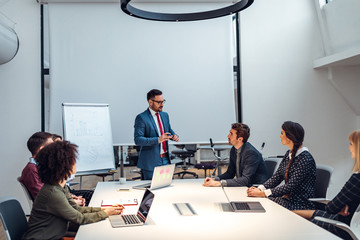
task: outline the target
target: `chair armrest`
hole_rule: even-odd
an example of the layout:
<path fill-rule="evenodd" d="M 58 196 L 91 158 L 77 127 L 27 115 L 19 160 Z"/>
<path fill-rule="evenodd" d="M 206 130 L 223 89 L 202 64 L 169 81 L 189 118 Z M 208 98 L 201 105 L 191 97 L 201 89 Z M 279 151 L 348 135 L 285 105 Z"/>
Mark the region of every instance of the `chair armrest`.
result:
<path fill-rule="evenodd" d="M 309 200 L 314 202 L 323 203 L 321 204 L 326 204 L 331 201 L 325 198 L 311 198 Z"/>
<path fill-rule="evenodd" d="M 325 210 L 326 206 L 329 201 L 330 200 L 328 200 L 324 198 L 310 198 L 309 200 L 313 202 L 315 206 L 315 209 L 322 210 L 326 211 Z"/>
<path fill-rule="evenodd" d="M 353 239 L 358 239 L 352 231 L 350 227 L 346 224 L 342 222 L 335 220 L 322 217 L 318 216 L 317 216 L 313 219 L 318 220 L 324 222 L 329 223 L 347 232 L 352 238 Z"/>
<path fill-rule="evenodd" d="M 317 220 L 324 222 L 325 222 L 335 225 L 335 226 L 339 224 L 345 224 L 339 221 L 323 217 L 317 216 L 315 216 L 314 219 Z"/>

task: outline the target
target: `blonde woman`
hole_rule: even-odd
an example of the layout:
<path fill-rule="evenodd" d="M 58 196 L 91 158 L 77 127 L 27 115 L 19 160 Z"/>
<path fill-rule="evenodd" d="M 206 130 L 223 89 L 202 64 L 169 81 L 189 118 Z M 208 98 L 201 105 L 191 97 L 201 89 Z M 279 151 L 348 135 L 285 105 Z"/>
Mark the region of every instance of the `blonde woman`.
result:
<path fill-rule="evenodd" d="M 294 212 L 320 226 L 331 232 L 344 239 L 352 239 L 345 231 L 338 228 L 331 224 L 314 219 L 314 217 L 318 216 L 336 220 L 343 222 L 349 225 L 352 217 L 354 213 L 360 202 L 360 131 L 354 131 L 349 135 L 349 139 L 350 143 L 349 148 L 351 156 L 354 160 L 353 173 L 349 180 L 345 184 L 339 193 L 335 197 L 334 199 L 327 203 L 325 207 L 325 211 L 321 210 L 304 210 L 294 211 Z"/>

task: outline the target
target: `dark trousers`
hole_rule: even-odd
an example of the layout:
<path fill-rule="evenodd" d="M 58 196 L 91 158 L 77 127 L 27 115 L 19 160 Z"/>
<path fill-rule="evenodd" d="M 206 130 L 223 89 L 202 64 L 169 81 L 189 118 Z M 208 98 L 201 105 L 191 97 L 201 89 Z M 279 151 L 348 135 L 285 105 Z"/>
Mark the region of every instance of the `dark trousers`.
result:
<path fill-rule="evenodd" d="M 152 180 L 153 174 L 153 170 L 147 170 L 143 169 L 141 170 L 142 172 L 142 180 Z M 166 165 L 170 164 L 169 158 L 167 156 L 160 158 L 159 166 Z"/>
<path fill-rule="evenodd" d="M 93 190 L 74 190 L 70 188 L 69 189 L 70 193 L 77 196 L 82 196 L 86 201 L 85 206 L 89 206 L 88 205 L 91 199 L 94 192 Z"/>

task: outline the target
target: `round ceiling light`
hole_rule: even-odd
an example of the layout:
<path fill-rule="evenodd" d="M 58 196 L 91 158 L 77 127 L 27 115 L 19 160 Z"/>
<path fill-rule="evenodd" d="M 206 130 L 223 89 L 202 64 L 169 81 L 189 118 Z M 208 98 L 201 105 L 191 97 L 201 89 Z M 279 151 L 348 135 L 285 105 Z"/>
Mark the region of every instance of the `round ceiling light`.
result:
<path fill-rule="evenodd" d="M 224 16 L 233 14 L 245 9 L 251 5 L 255 0 L 242 0 L 229 6 L 221 8 L 214 10 L 200 12 L 188 13 L 167 13 L 153 12 L 140 9 L 135 7 L 130 4 L 131 0 L 120 0 L 121 7 L 122 11 L 131 16 L 135 17 L 149 20 L 162 21 L 171 21 L 175 22 L 182 21 L 192 21 L 210 19 Z"/>

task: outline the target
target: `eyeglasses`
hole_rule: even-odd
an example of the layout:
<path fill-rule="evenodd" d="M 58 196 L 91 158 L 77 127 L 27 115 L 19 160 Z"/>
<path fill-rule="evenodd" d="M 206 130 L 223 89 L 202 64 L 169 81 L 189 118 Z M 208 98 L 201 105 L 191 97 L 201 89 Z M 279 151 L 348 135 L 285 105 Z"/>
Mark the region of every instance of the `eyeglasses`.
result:
<path fill-rule="evenodd" d="M 157 103 L 161 105 L 164 104 L 165 104 L 166 100 L 165 99 L 162 101 L 158 101 L 151 99 L 152 101 Z"/>

